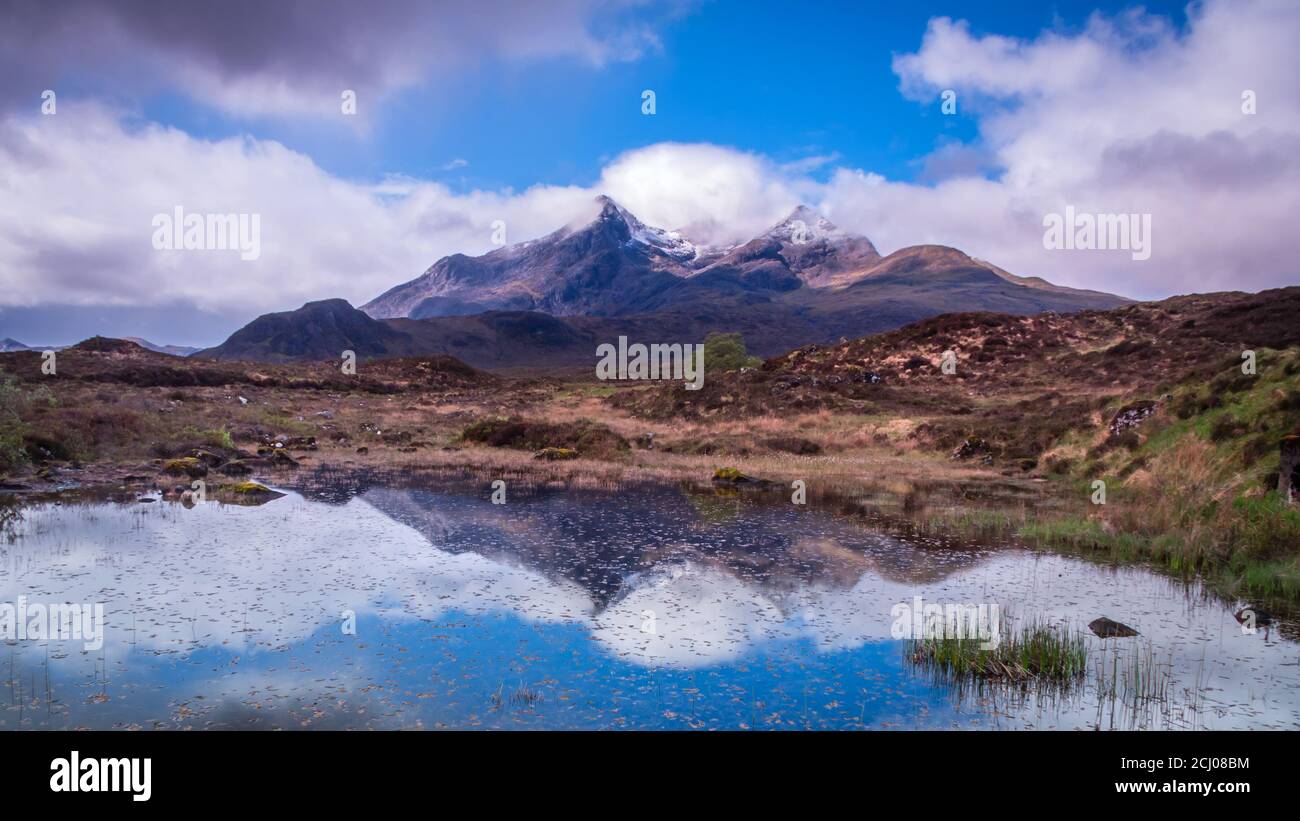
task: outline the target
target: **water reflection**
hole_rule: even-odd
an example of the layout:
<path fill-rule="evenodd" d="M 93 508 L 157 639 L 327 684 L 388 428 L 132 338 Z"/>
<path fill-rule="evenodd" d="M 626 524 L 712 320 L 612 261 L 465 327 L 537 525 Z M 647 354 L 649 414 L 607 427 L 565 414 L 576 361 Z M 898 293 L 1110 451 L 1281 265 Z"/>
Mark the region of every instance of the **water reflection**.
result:
<path fill-rule="evenodd" d="M 1016 548 L 891 535 L 877 523 L 766 499 L 652 485 L 605 492 L 511 486 L 507 505 L 491 505 L 486 483 L 454 479 L 401 486 L 372 475 L 322 476 L 261 507 L 151 502 L 34 505 L 24 510 L 3 550 L 0 599 L 103 602 L 110 623 L 103 650 L 88 654 L 78 644 L 8 641 L 0 669 L 0 726 L 319 727 L 1072 727 L 1105 726 L 1097 693 L 999 700 L 996 693 L 957 689 L 908 670 L 890 630 L 892 605 L 921 594 L 930 601 L 995 601 L 1013 612 L 1081 626 L 1102 613 L 1136 625 L 1170 671 L 1179 708 L 1143 719 L 1154 726 L 1294 727 L 1300 719 L 1296 645 L 1277 634 L 1243 635 L 1229 608 L 1179 583 L 1137 568 L 1116 569 Z M 347 613 L 356 613 L 356 635 L 342 630 Z"/>

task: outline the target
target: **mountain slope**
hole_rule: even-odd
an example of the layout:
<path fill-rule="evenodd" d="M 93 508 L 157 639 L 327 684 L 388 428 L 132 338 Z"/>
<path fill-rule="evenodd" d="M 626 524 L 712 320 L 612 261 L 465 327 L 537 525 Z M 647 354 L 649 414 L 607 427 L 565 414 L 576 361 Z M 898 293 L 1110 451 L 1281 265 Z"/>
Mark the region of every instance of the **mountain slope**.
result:
<path fill-rule="evenodd" d="M 697 249 L 678 235 L 646 226 L 610 199 L 602 196 L 596 200 L 597 214 L 589 222 L 562 228 L 542 238 L 492 251 L 476 258 L 458 254 L 442 258 L 419 277 L 390 289 L 361 308 L 373 318 L 409 317 L 414 318 L 476 313 L 488 310 L 539 310 L 556 315 L 611 315 L 635 311 L 640 300 L 671 285 L 688 271 Z"/>
<path fill-rule="evenodd" d="M 784 220 L 752 240 L 731 250 L 698 275 L 702 277 L 721 274 L 731 275 L 743 281 L 782 291 L 793 290 L 801 286 L 822 287 L 834 284 L 838 277 L 870 267 L 881 259 L 879 254 L 869 239 L 843 231 L 821 215 L 801 204 Z"/>
<path fill-rule="evenodd" d="M 410 336 L 368 316 L 340 298 L 308 303 L 296 310 L 263 315 L 236 332 L 221 345 L 196 352 L 193 356 L 212 359 L 277 362 L 339 359 L 345 350 L 354 351 L 359 359 L 400 356 L 411 352 Z"/>

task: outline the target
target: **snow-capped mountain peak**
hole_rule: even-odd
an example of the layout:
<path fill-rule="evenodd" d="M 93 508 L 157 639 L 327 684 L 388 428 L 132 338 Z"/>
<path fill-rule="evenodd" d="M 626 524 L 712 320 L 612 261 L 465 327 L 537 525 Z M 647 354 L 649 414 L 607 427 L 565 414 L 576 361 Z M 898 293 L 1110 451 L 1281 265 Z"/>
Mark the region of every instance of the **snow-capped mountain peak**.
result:
<path fill-rule="evenodd" d="M 619 220 L 627 227 L 630 242 L 639 243 L 679 261 L 688 262 L 695 259 L 700 254 L 700 248 L 686 238 L 681 233 L 647 225 L 607 195 L 602 194 L 595 198 L 595 202 L 601 208 L 596 220 Z"/>
<path fill-rule="evenodd" d="M 853 236 L 840 228 L 809 206 L 800 203 L 786 218 L 766 232 L 763 236 L 785 242 L 794 242 L 813 241 L 823 239 L 833 241 Z"/>

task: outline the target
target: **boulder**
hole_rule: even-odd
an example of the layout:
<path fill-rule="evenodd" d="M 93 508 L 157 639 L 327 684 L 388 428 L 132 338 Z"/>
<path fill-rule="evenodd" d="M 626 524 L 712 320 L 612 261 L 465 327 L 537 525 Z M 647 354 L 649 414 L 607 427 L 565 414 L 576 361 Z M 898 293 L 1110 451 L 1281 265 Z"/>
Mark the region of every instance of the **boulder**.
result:
<path fill-rule="evenodd" d="M 168 460 L 162 465 L 162 473 L 173 476 L 186 476 L 190 478 L 200 478 L 206 476 L 208 472 L 208 466 L 202 461 L 192 456 Z"/>
<path fill-rule="evenodd" d="M 258 483 L 252 481 L 220 485 L 213 494 L 218 500 L 224 503 L 251 506 L 261 505 L 286 495 Z"/>
<path fill-rule="evenodd" d="M 743 474 L 739 469 L 728 467 L 716 469 L 712 480 L 713 484 L 728 485 L 767 485 L 771 483 L 767 480 L 761 479 Z"/>
<path fill-rule="evenodd" d="M 1096 636 L 1105 638 L 1114 637 L 1130 637 L 1139 635 L 1138 631 L 1131 627 L 1103 616 L 1089 623 L 1089 627 Z"/>

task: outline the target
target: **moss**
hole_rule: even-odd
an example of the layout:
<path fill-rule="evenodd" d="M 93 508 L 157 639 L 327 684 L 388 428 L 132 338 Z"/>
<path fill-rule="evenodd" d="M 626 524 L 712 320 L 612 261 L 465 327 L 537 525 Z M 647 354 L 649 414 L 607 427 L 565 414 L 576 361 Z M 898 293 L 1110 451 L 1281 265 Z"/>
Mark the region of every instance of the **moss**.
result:
<path fill-rule="evenodd" d="M 274 491 L 259 483 L 251 481 L 240 482 L 224 485 L 223 489 L 233 493 L 243 494 L 269 493 Z"/>
<path fill-rule="evenodd" d="M 206 475 L 208 466 L 199 459 L 192 456 L 167 460 L 163 465 L 162 472 L 168 475 L 177 476 L 200 477 Z"/>
<path fill-rule="evenodd" d="M 534 454 L 534 458 L 550 461 L 567 460 L 576 459 L 579 455 L 578 451 L 572 448 L 562 447 L 546 447 L 541 449 Z"/>
<path fill-rule="evenodd" d="M 765 480 L 757 479 L 745 474 L 738 469 L 730 467 L 725 467 L 716 469 L 712 481 L 716 483 L 737 484 L 753 483 L 760 484 L 764 484 Z"/>
<path fill-rule="evenodd" d="M 242 506 L 259 506 L 284 496 L 285 494 L 271 489 L 259 483 L 251 481 L 223 483 L 217 487 L 213 494 L 216 499 L 224 503 Z"/>

